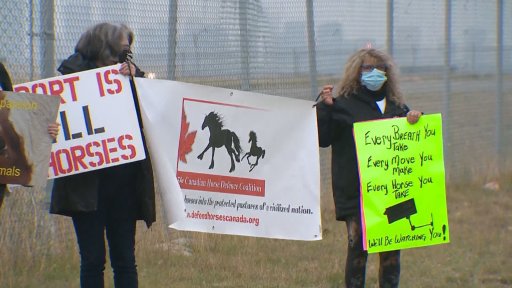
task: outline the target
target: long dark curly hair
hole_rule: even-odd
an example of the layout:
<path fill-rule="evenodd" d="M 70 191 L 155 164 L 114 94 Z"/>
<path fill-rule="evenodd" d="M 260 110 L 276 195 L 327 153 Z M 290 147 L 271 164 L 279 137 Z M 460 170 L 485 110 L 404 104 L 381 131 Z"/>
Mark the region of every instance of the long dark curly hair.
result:
<path fill-rule="evenodd" d="M 404 105 L 404 99 L 398 84 L 398 69 L 390 56 L 387 54 L 374 48 L 363 48 L 354 53 L 347 61 L 344 68 L 343 76 L 337 86 L 339 88 L 335 92 L 335 96 L 349 97 L 362 88 L 360 79 L 362 70 L 361 66 L 366 60 L 370 59 L 377 63 L 381 63 L 386 65 L 386 73 L 387 79 L 386 83 L 383 87 L 386 91 L 387 99 L 400 105 Z"/>

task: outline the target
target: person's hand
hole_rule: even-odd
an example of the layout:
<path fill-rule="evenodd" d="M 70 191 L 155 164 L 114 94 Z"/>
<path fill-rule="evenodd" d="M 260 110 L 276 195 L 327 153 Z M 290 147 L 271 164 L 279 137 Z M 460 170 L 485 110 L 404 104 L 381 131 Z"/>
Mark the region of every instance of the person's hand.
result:
<path fill-rule="evenodd" d="M 418 122 L 418 121 L 422 114 L 422 112 L 414 110 L 412 110 L 408 112 L 406 116 L 407 117 L 407 121 L 411 124 L 416 124 L 414 123 Z"/>
<path fill-rule="evenodd" d="M 322 102 L 329 106 L 333 105 L 334 101 L 333 102 L 333 97 L 332 92 L 334 87 L 332 86 L 334 85 L 324 85 L 321 92 L 321 96 Z"/>
<path fill-rule="evenodd" d="M 129 63 L 125 62 L 121 64 L 121 68 L 119 70 L 120 74 L 124 75 L 125 76 L 129 76 L 131 71 L 131 76 L 135 76 L 136 68 L 134 64 L 133 63 Z"/>
<path fill-rule="evenodd" d="M 60 124 L 56 122 L 54 123 L 50 123 L 48 126 L 48 132 L 51 137 L 55 140 L 57 137 L 59 133 L 60 128 L 59 130 Z"/>

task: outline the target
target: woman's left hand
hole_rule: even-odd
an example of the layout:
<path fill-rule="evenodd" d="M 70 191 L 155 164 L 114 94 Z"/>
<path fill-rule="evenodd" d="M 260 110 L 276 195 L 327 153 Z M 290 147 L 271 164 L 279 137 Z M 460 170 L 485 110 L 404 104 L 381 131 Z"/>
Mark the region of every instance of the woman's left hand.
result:
<path fill-rule="evenodd" d="M 135 76 L 136 68 L 134 64 L 133 63 L 129 63 L 125 62 L 121 64 L 121 68 L 119 70 L 120 74 L 124 75 L 125 76 L 129 76 L 131 73 L 131 76 Z"/>
<path fill-rule="evenodd" d="M 56 139 L 59 133 L 59 130 L 60 124 L 56 122 L 54 123 L 50 123 L 48 126 L 48 132 L 52 139 Z"/>
<path fill-rule="evenodd" d="M 412 110 L 408 112 L 406 116 L 407 117 L 407 121 L 411 124 L 415 124 L 420 118 L 422 114 L 422 112 L 414 110 Z"/>

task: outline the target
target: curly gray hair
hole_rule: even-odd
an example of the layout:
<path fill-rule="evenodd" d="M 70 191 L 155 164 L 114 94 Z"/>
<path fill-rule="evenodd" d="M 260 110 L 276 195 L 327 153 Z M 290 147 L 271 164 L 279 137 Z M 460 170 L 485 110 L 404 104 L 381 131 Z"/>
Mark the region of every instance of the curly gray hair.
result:
<path fill-rule="evenodd" d="M 110 65 L 119 61 L 119 56 L 125 47 L 124 48 L 121 42 L 124 36 L 128 39 L 128 42 L 131 47 L 134 37 L 134 33 L 129 27 L 123 24 L 100 23 L 92 27 L 82 34 L 78 42 L 75 47 L 75 51 L 81 54 L 86 58 L 97 63 L 100 63 L 104 65 Z"/>

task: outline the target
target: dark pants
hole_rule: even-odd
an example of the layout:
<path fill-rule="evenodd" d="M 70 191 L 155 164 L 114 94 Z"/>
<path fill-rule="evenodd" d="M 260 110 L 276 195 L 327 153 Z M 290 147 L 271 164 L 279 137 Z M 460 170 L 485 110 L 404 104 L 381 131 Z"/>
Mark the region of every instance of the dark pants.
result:
<path fill-rule="evenodd" d="M 73 221 L 79 247 L 81 259 L 80 274 L 80 282 L 82 288 L 99 288 L 104 287 L 104 271 L 106 258 L 105 239 L 104 235 L 105 229 L 109 248 L 110 260 L 114 275 L 114 279 L 115 287 L 125 288 L 138 287 L 137 270 L 135 260 L 135 233 L 136 225 L 135 220 L 115 219 L 116 218 L 107 219 L 99 212 L 92 212 L 73 217 Z"/>
<path fill-rule="evenodd" d="M 122 288 L 129 288 L 138 287 L 137 267 L 135 259 L 136 205 L 134 185 L 129 179 L 134 179 L 133 165 L 128 164 L 104 169 L 101 176 L 98 194 L 98 210 L 90 212 L 77 213 L 72 217 L 74 225 L 81 257 L 80 276 L 81 288 L 104 288 L 104 272 L 106 260 L 105 235 L 108 242 L 111 266 L 113 270 L 115 287 Z"/>
<path fill-rule="evenodd" d="M 0 208 L 2 207 L 3 203 L 3 202 L 5 195 L 6 192 L 2 189 L 1 191 L 0 189 Z"/>
<path fill-rule="evenodd" d="M 361 225 L 361 221 L 359 217 L 354 217 L 346 220 L 348 236 L 348 247 L 345 271 L 345 279 L 346 287 L 352 288 L 365 286 L 365 281 L 366 265 L 368 254 L 363 248 Z M 400 250 L 384 252 L 379 253 L 380 262 L 379 271 L 379 287 L 384 288 L 391 288 L 398 287 L 400 274 Z"/>
<path fill-rule="evenodd" d="M 5 184 L 0 184 L 0 208 L 2 207 L 3 201 L 5 196 L 7 192 L 7 189 Z"/>

